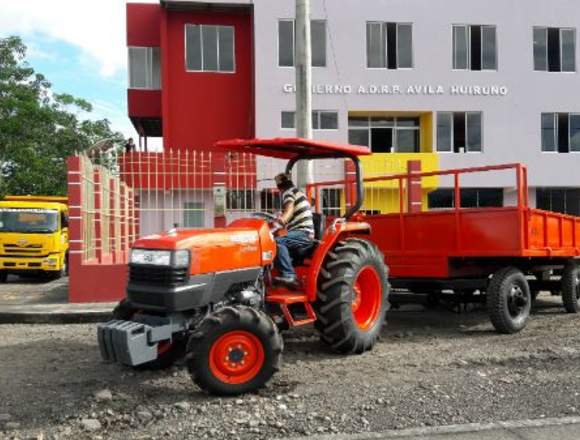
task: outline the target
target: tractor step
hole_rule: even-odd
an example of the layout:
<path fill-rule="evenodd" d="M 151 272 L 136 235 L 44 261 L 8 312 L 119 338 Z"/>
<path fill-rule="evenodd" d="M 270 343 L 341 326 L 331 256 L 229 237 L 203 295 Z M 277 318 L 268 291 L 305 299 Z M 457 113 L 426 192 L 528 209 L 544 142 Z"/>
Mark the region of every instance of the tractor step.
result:
<path fill-rule="evenodd" d="M 277 293 L 270 294 L 266 298 L 267 302 L 278 304 L 285 318 L 291 327 L 297 327 L 310 324 L 316 321 L 316 315 L 306 295 L 302 293 L 297 293 L 288 291 L 285 289 L 278 289 Z M 306 314 L 306 318 L 299 319 L 295 319 L 289 306 L 298 304 L 302 305 Z"/>

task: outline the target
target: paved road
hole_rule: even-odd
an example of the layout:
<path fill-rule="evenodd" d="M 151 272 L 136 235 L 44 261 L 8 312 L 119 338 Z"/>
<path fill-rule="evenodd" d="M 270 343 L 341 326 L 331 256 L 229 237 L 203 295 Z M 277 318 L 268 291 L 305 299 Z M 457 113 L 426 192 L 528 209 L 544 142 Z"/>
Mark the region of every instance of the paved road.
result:
<path fill-rule="evenodd" d="M 329 435 L 310 437 L 293 438 L 296 440 L 390 440 L 394 439 L 409 440 L 576 440 L 580 439 L 580 417 L 559 418 L 480 424 L 457 425 L 429 428 L 411 429 L 381 433 L 373 433 L 357 435 Z"/>
<path fill-rule="evenodd" d="M 7 282 L 0 284 L 0 324 L 15 323 L 61 323 L 96 322 L 108 319 L 115 303 L 76 304 L 68 304 L 68 277 L 52 281 L 30 278 L 28 279 L 10 275 Z"/>

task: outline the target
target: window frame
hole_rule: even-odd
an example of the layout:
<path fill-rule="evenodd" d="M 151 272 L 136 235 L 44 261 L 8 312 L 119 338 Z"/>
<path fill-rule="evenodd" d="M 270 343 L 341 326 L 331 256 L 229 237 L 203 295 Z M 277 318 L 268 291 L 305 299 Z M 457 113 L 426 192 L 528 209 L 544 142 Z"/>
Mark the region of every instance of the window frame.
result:
<path fill-rule="evenodd" d="M 573 116 L 580 117 L 580 112 L 540 112 L 540 150 L 542 154 L 580 154 L 580 150 L 572 150 L 572 130 L 571 117 Z M 542 119 L 544 115 L 551 115 L 554 121 L 554 150 L 552 151 L 544 150 L 543 139 L 543 132 Z M 566 114 L 568 118 L 568 152 L 560 152 L 559 137 L 560 126 L 559 121 L 559 115 Z"/>
<path fill-rule="evenodd" d="M 161 48 L 156 46 L 128 46 L 127 50 L 128 60 L 127 68 L 128 78 L 128 89 L 135 90 L 161 90 L 162 88 L 161 56 Z M 145 60 L 146 58 L 146 81 L 147 85 L 144 87 L 136 87 L 131 84 L 132 70 L 130 52 L 135 49 L 144 50 L 146 51 Z M 157 88 L 153 83 L 153 79 L 155 75 L 153 73 L 153 52 L 156 48 L 159 53 L 159 84 Z"/>
<path fill-rule="evenodd" d="M 282 110 L 280 113 L 280 130 L 296 130 L 296 112 L 291 110 Z M 313 131 L 338 131 L 340 128 L 340 112 L 337 110 L 312 110 L 312 117 L 317 116 L 318 124 L 319 127 L 321 126 L 321 113 L 331 113 L 336 114 L 337 124 L 337 128 L 319 128 L 315 128 L 313 123 Z M 284 127 L 282 123 L 282 115 L 285 113 L 292 113 L 294 116 L 294 124 L 292 128 Z"/>
<path fill-rule="evenodd" d="M 566 215 L 571 215 L 575 216 L 580 215 L 575 213 L 570 213 L 568 209 L 569 202 L 568 193 L 570 192 L 580 192 L 579 188 L 569 187 L 537 187 L 536 190 L 535 200 L 536 202 L 536 208 L 542 210 L 555 212 L 560 213 Z M 563 193 L 564 211 L 556 211 L 553 206 L 553 196 L 554 192 L 559 192 Z M 538 201 L 540 196 L 540 192 L 544 192 L 549 194 L 549 208 L 539 207 Z M 570 199 L 576 195 L 574 193 L 570 195 Z"/>
<path fill-rule="evenodd" d="M 296 65 L 296 20 L 291 18 L 279 18 L 277 21 L 277 43 L 276 47 L 277 53 L 277 67 L 281 69 L 295 69 Z M 293 44 L 293 57 L 292 55 L 293 62 L 292 66 L 280 65 L 280 22 L 292 22 Z M 313 59 L 311 59 L 311 68 L 316 69 L 328 68 L 328 44 L 329 40 L 328 27 L 328 21 L 325 19 L 315 19 L 311 18 L 311 28 L 312 26 L 312 22 L 320 22 L 324 23 L 325 37 L 324 66 L 312 65 Z"/>
<path fill-rule="evenodd" d="M 232 211 L 246 211 L 255 210 L 257 205 L 256 200 L 256 195 L 257 191 L 254 189 L 228 189 L 226 192 L 226 209 Z"/>
<path fill-rule="evenodd" d="M 456 23 L 451 26 L 452 53 L 451 64 L 452 71 L 461 72 L 499 72 L 499 49 L 498 26 L 490 24 L 478 24 Z M 483 61 L 484 54 L 483 45 L 483 28 L 493 28 L 495 31 L 495 69 L 482 68 L 484 64 Z M 466 28 L 467 44 L 466 48 L 467 64 L 467 68 L 456 68 L 456 54 L 455 47 L 456 49 L 455 28 L 457 27 L 462 27 Z M 477 70 L 472 69 L 471 52 L 472 28 L 474 26 L 479 26 L 481 29 L 481 50 L 480 59 L 481 69 Z"/>
<path fill-rule="evenodd" d="M 435 121 L 436 133 L 435 137 L 436 141 L 435 153 L 439 154 L 482 154 L 485 152 L 484 131 L 484 111 L 475 111 L 437 111 Z M 473 151 L 469 150 L 468 139 L 469 139 L 468 120 L 468 114 L 479 114 L 481 123 L 480 130 L 481 145 L 479 151 Z M 449 151 L 439 150 L 439 127 L 438 120 L 439 114 L 451 114 L 451 128 L 450 137 L 451 147 Z M 464 152 L 455 152 L 455 127 L 454 116 L 457 112 L 465 115 L 464 130 L 465 128 L 465 141 L 466 143 Z"/>
<path fill-rule="evenodd" d="M 415 52 L 414 23 L 413 21 L 390 22 L 375 20 L 367 20 L 365 23 L 365 54 L 366 59 L 365 68 L 368 70 L 376 70 L 409 71 L 415 69 Z M 380 25 L 381 31 L 381 39 L 383 46 L 383 56 L 384 66 L 378 67 L 369 67 L 368 36 L 368 24 L 376 24 Z M 398 44 L 399 40 L 399 26 L 411 26 L 411 67 L 399 67 L 399 48 Z M 395 49 L 396 55 L 396 68 L 392 69 L 388 68 L 388 49 L 389 41 L 385 26 L 390 23 L 395 24 L 396 26 L 397 40 Z"/>
<path fill-rule="evenodd" d="M 236 30 L 234 25 L 206 24 L 202 24 L 186 23 L 184 26 L 184 57 L 185 71 L 188 73 L 207 73 L 230 74 L 236 74 L 237 69 L 236 56 Z M 216 27 L 217 43 L 217 70 L 207 70 L 203 68 L 204 62 L 203 28 L 204 27 Z M 201 69 L 189 69 L 187 59 L 188 46 L 187 45 L 187 27 L 199 27 L 201 51 L 200 53 L 201 57 Z M 220 42 L 219 40 L 220 28 L 232 28 L 232 70 L 220 70 Z"/>
<path fill-rule="evenodd" d="M 574 74 L 578 72 L 578 33 L 576 27 L 563 27 L 541 26 L 532 26 L 532 64 L 534 72 L 570 74 Z M 574 35 L 574 70 L 562 70 L 563 60 L 563 40 L 562 36 L 564 31 L 572 31 Z M 549 29 L 558 29 L 559 35 L 559 40 L 560 69 L 556 71 L 550 70 L 549 59 L 549 46 L 548 42 L 549 36 Z M 545 55 L 545 63 L 546 69 L 540 70 L 536 68 L 536 62 L 534 50 L 535 32 L 537 30 L 543 30 L 546 34 L 546 40 L 545 44 L 546 48 Z"/>
<path fill-rule="evenodd" d="M 205 202 L 201 201 L 194 201 L 188 200 L 183 202 L 182 208 L 183 220 L 183 227 L 188 228 L 202 228 L 206 227 L 206 214 L 207 208 L 206 210 Z M 201 226 L 190 226 L 188 221 L 188 214 L 195 213 L 199 213 L 197 212 L 201 213 Z M 194 205 L 202 207 L 197 208 L 190 207 Z"/>
<path fill-rule="evenodd" d="M 410 116 L 385 116 L 383 118 L 392 119 L 392 122 L 384 126 L 373 126 L 372 121 L 373 116 L 354 116 L 348 118 L 348 134 L 350 138 L 350 130 L 366 131 L 368 135 L 368 143 L 367 147 L 370 148 L 373 154 L 417 154 L 421 153 L 421 121 L 420 117 Z M 392 150 L 389 152 L 374 152 L 372 149 L 372 129 L 392 129 Z M 410 131 L 418 133 L 418 151 L 412 152 L 405 152 L 399 151 L 397 131 Z M 407 126 L 399 126 L 397 122 L 400 119 L 407 119 L 405 118 L 418 119 L 418 125 L 413 127 Z M 350 126 L 350 118 L 366 118 L 367 124 L 366 126 Z"/>

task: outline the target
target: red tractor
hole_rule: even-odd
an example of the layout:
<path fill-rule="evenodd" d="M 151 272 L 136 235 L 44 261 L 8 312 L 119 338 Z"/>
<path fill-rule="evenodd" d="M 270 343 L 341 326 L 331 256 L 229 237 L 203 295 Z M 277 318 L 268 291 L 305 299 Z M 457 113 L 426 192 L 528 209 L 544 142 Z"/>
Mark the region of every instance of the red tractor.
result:
<path fill-rule="evenodd" d="M 375 244 L 368 239 L 370 228 L 368 223 L 356 220 L 364 195 L 361 169 L 358 156 L 371 154 L 367 148 L 353 146 L 340 146 L 300 139 L 278 139 L 220 142 L 217 146 L 230 150 L 289 160 L 286 171 L 290 174 L 297 161 L 317 159 L 351 159 L 356 173 L 354 203 L 343 216 L 330 220 L 319 214 L 314 214 L 315 240 L 310 249 L 292 258 L 300 281 L 297 291 L 273 285 L 273 262 L 276 255 L 276 245 L 271 229 L 273 216 L 257 212 L 253 218 L 237 220 L 225 228 L 193 230 L 178 229 L 137 240 L 133 246 L 130 259 L 127 297 L 114 310 L 114 320 L 98 327 L 99 345 L 103 359 L 135 367 L 164 368 L 184 356 L 194 382 L 208 392 L 220 395 L 235 395 L 256 390 L 263 386 L 279 368 L 283 346 L 280 329 L 314 324 L 324 342 L 340 353 L 361 353 L 373 349 L 385 321 L 389 295 L 388 272 L 383 255 Z"/>

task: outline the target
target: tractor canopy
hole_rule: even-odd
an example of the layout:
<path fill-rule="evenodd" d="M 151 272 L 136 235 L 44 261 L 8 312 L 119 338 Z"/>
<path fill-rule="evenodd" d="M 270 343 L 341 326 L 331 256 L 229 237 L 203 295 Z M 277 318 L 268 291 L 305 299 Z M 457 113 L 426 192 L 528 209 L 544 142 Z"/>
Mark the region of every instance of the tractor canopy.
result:
<path fill-rule="evenodd" d="M 302 160 L 325 159 L 348 159 L 353 162 L 355 171 L 356 201 L 342 217 L 348 219 L 360 209 L 363 203 L 364 195 L 362 172 L 359 157 L 372 154 L 370 149 L 362 146 L 348 145 L 340 145 L 331 143 L 300 138 L 276 138 L 274 139 L 255 139 L 245 140 L 239 139 L 220 141 L 215 144 L 215 148 L 241 153 L 249 153 L 269 157 L 288 160 L 286 167 L 286 173 L 290 174 L 295 164 Z"/>
<path fill-rule="evenodd" d="M 371 151 L 367 147 L 350 145 L 339 145 L 326 142 L 297 138 L 277 138 L 273 139 L 253 139 L 247 140 L 239 139 L 219 141 L 215 144 L 216 148 L 226 149 L 232 151 L 250 153 L 263 156 L 296 161 L 301 159 L 350 158 L 365 155 L 370 155 Z"/>

